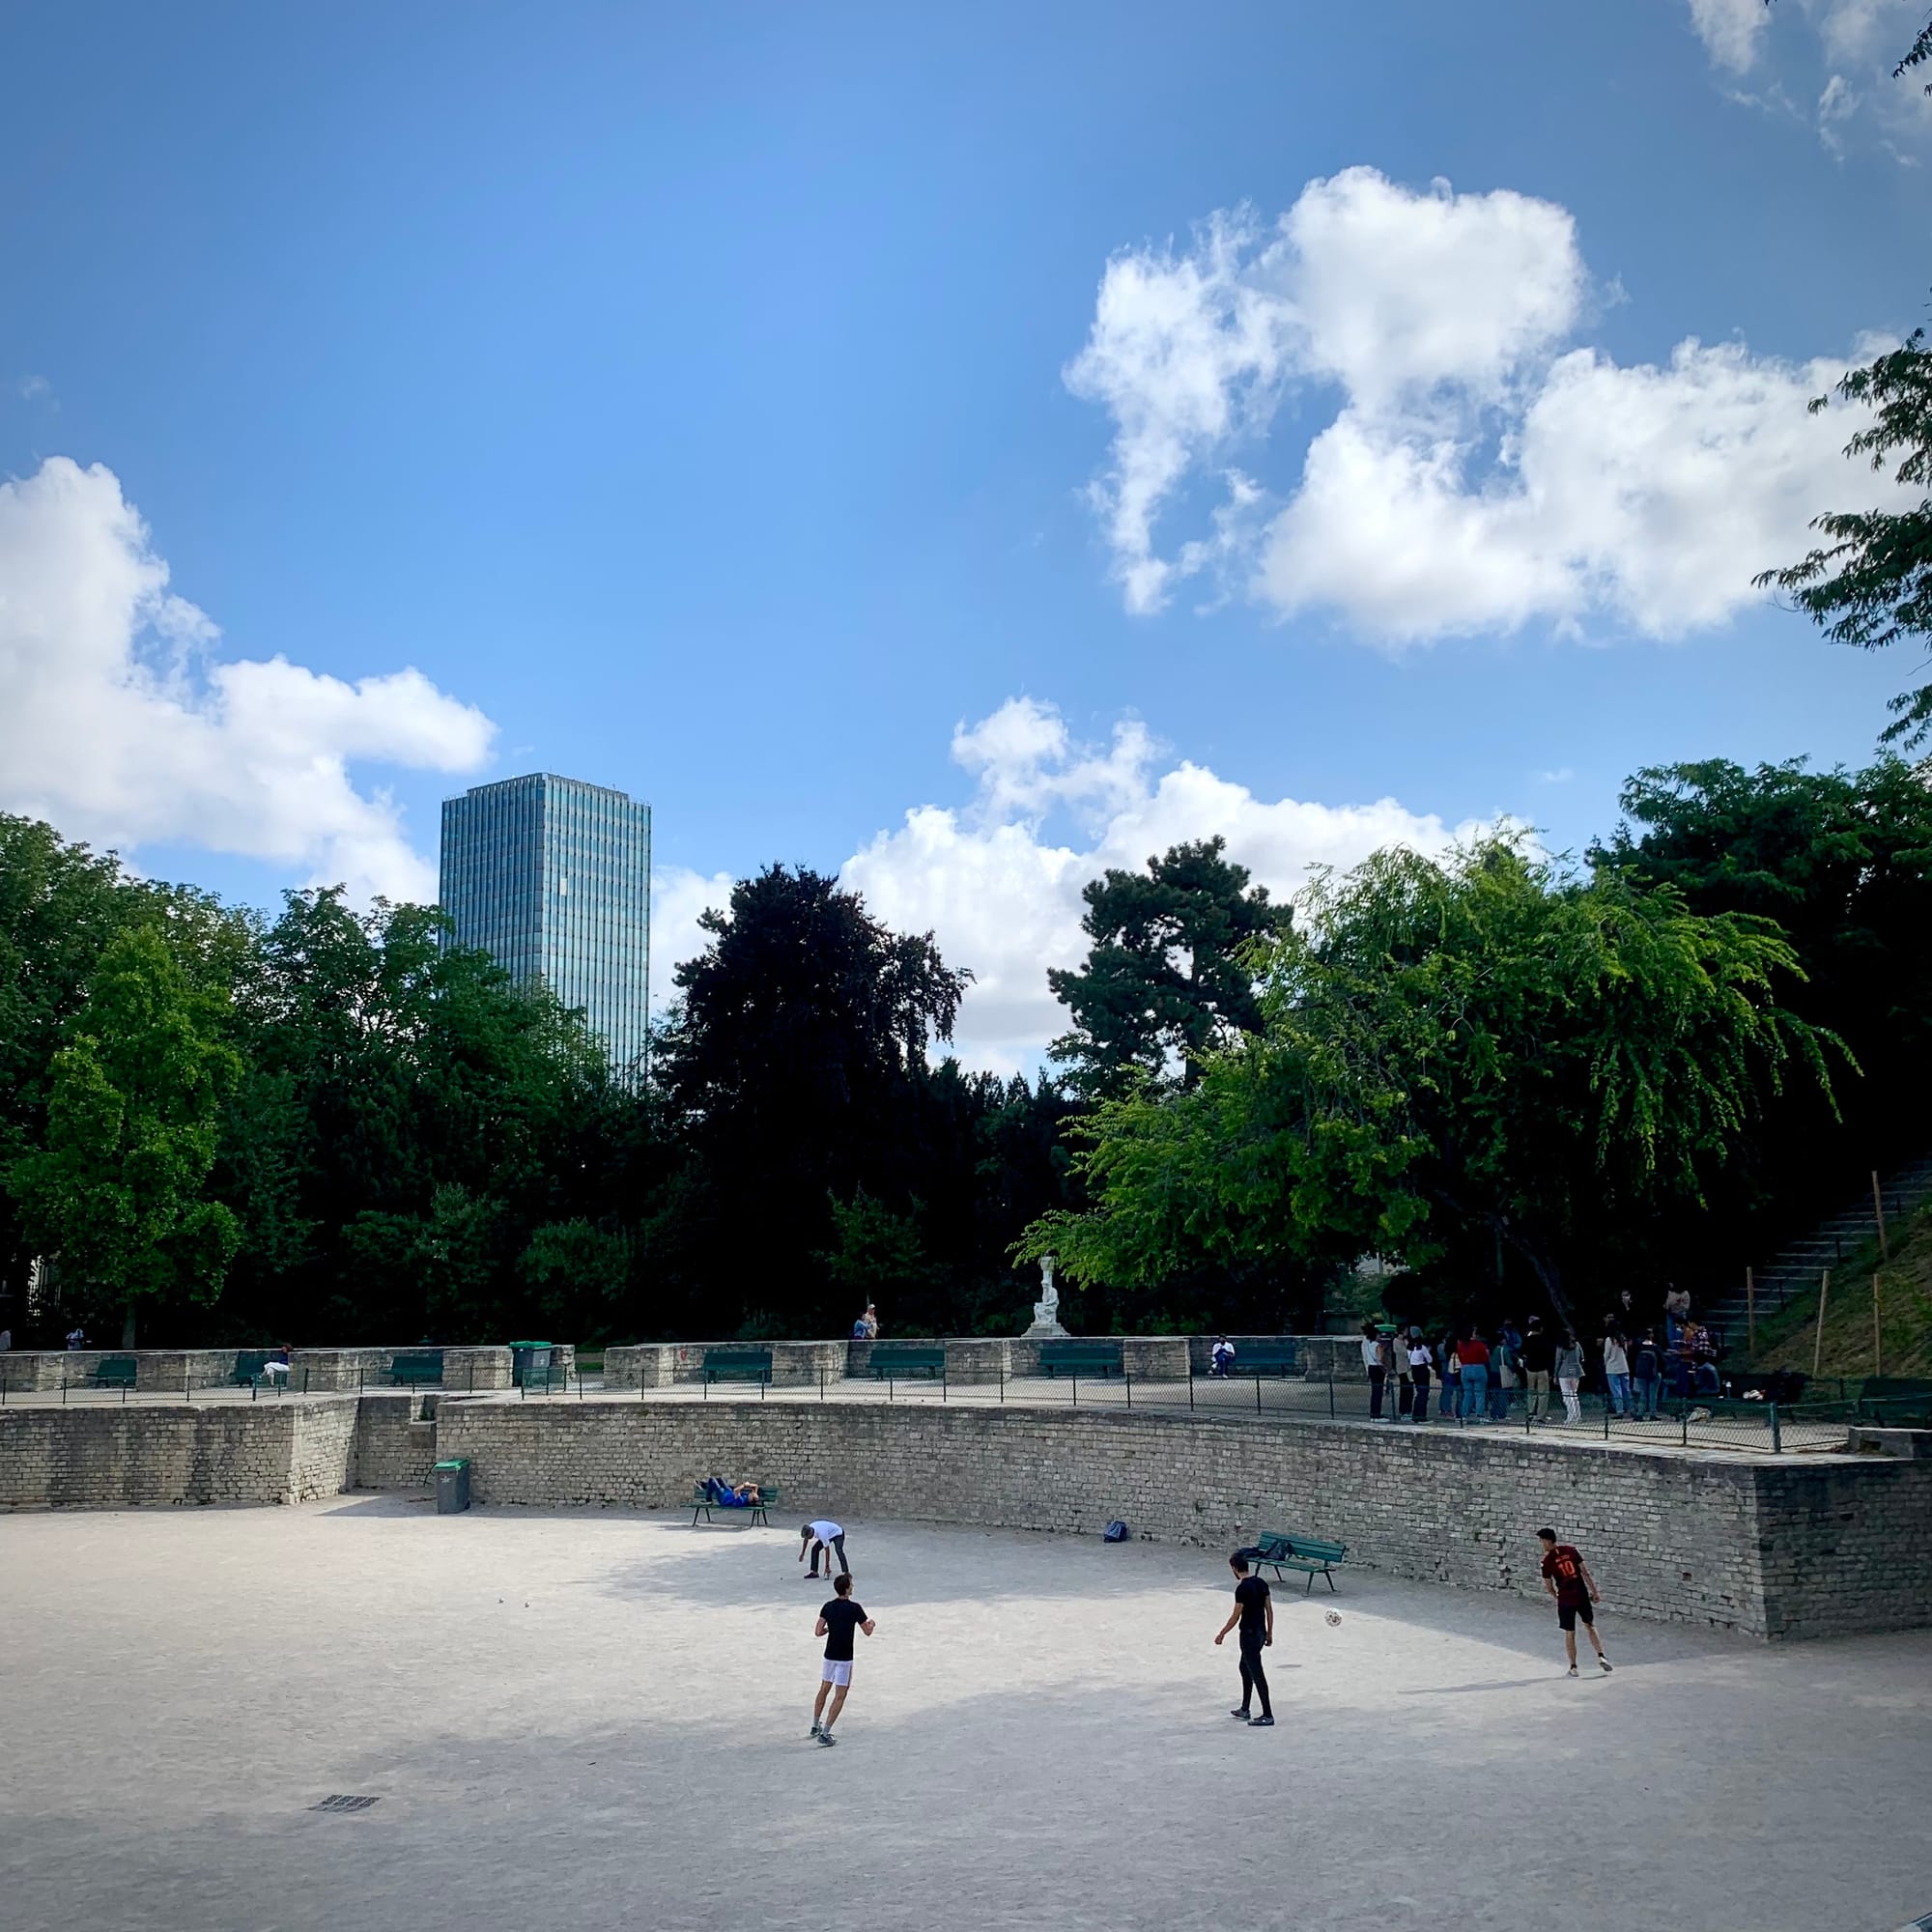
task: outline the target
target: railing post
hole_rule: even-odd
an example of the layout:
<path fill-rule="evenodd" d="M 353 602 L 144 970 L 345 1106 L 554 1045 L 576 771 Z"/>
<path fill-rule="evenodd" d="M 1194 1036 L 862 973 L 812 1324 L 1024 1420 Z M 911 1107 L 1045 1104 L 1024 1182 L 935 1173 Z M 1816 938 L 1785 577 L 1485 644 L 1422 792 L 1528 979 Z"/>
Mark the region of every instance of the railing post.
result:
<path fill-rule="evenodd" d="M 1004 1406 L 1005 1374 L 1004 1355 L 997 1362 L 999 1388 L 999 1403 Z"/>
<path fill-rule="evenodd" d="M 1191 1351 L 1190 1353 L 1188 1372 L 1188 1388 L 1190 1412 L 1195 1408 L 1194 1372 L 1192 1368 Z"/>
<path fill-rule="evenodd" d="M 1782 1453 L 1781 1434 L 1781 1423 L 1778 1406 L 1775 1401 L 1768 1405 L 1773 1453 Z"/>
<path fill-rule="evenodd" d="M 1329 1409 L 1330 1418 L 1334 1419 L 1336 1415 L 1335 1378 L 1331 1367 L 1328 1378 Z M 1257 1379 L 1258 1412 L 1260 1406 L 1260 1379 L 1258 1376 Z"/>
<path fill-rule="evenodd" d="M 1071 1373 L 1070 1378 L 1071 1386 L 1071 1406 L 1076 1408 L 1078 1405 L 1078 1381 L 1077 1369 Z"/>
<path fill-rule="evenodd" d="M 1126 1406 L 1131 1409 L 1131 1374 L 1123 1368 L 1123 1379 L 1125 1387 Z"/>

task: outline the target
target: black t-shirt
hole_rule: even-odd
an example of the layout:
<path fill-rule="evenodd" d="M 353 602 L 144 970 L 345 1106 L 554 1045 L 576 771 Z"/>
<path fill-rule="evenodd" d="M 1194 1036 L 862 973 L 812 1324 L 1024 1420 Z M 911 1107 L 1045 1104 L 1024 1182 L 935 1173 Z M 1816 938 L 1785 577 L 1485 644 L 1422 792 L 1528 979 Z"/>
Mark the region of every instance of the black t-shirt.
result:
<path fill-rule="evenodd" d="M 854 1630 L 866 1620 L 866 1613 L 861 1605 L 846 1598 L 835 1598 L 821 1606 L 820 1617 L 829 1626 L 824 1656 L 829 1661 L 853 1661 Z"/>
<path fill-rule="evenodd" d="M 1258 1637 L 1265 1634 L 1265 1612 L 1269 1595 L 1269 1586 L 1258 1577 L 1248 1575 L 1236 1583 L 1234 1594 L 1241 1612 L 1239 1631 L 1243 1637 Z"/>
<path fill-rule="evenodd" d="M 1540 1331 L 1526 1336 L 1521 1349 L 1521 1358 L 1524 1368 L 1533 1373 L 1549 1373 L 1553 1367 L 1554 1351 L 1554 1340 L 1548 1334 Z"/>

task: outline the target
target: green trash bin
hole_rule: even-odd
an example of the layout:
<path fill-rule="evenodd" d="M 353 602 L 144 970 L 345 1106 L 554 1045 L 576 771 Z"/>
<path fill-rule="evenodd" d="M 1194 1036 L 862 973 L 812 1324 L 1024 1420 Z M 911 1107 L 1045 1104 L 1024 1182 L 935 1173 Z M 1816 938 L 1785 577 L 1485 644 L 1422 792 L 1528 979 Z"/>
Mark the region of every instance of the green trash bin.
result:
<path fill-rule="evenodd" d="M 522 1341 L 508 1344 L 512 1356 L 512 1386 L 518 1388 L 549 1386 L 554 1350 L 553 1345 L 547 1342 Z"/>
<path fill-rule="evenodd" d="M 434 1468 L 437 1514 L 462 1513 L 470 1507 L 470 1461 L 466 1458 L 455 1458 L 437 1462 Z"/>

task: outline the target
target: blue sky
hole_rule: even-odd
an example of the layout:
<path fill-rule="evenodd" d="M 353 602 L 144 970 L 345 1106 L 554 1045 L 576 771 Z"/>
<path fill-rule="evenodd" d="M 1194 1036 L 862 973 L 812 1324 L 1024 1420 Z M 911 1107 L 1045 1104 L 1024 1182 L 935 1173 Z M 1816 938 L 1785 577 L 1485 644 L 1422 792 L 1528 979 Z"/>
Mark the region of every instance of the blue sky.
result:
<path fill-rule="evenodd" d="M 1612 823 L 1617 783 L 1638 764 L 1690 757 L 1863 759 L 1909 666 L 1838 654 L 1747 589 L 1813 510 L 1876 495 L 1801 403 L 1861 342 L 1924 318 L 1932 121 L 1881 72 L 1924 11 L 1903 0 L 1634 0 L 1597 9 L 1400 3 L 1372 8 L 1107 6 L 913 10 L 431 9 L 39 8 L 14 20 L 0 107 L 0 798 L 169 873 L 266 903 L 285 885 L 343 875 L 364 890 L 420 888 L 445 791 L 535 767 L 618 784 L 654 804 L 668 952 L 723 879 L 775 859 L 836 867 L 983 976 L 965 1037 L 983 1065 L 1025 1065 L 1053 1022 L 1041 964 L 1073 947 L 1079 879 L 1193 831 L 1221 830 L 1284 890 L 1305 865 L 1512 812 L 1572 846 Z"/>

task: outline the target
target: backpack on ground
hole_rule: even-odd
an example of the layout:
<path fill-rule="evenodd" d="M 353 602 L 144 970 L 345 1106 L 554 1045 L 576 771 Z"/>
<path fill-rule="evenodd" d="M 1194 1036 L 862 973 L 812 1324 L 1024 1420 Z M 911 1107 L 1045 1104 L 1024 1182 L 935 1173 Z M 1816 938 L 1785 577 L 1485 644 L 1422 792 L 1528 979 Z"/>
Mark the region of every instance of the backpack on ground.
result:
<path fill-rule="evenodd" d="M 1129 1527 L 1123 1520 L 1114 1520 L 1107 1524 L 1103 1532 L 1103 1540 L 1108 1543 L 1123 1543 L 1129 1539 Z"/>

